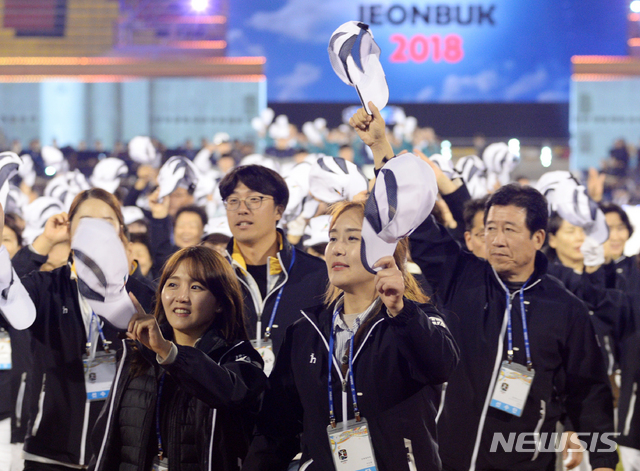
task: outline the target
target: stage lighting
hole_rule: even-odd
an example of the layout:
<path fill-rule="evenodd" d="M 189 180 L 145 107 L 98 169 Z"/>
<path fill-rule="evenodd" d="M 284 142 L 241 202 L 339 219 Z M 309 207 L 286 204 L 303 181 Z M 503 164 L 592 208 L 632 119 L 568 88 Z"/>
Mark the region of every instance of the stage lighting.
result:
<path fill-rule="evenodd" d="M 540 154 L 540 160 L 543 167 L 547 168 L 551 165 L 553 156 L 551 148 L 547 146 L 543 147 L 542 148 Z"/>
<path fill-rule="evenodd" d="M 451 142 L 447 140 L 445 140 L 441 142 L 441 154 L 445 159 L 450 160 L 452 159 L 452 155 Z"/>
<path fill-rule="evenodd" d="M 640 13 L 640 0 L 635 0 L 630 3 L 630 10 L 635 13 Z"/>
<path fill-rule="evenodd" d="M 203 12 L 208 8 L 209 4 L 209 0 L 191 0 L 191 6 L 194 11 L 201 13 Z"/>
<path fill-rule="evenodd" d="M 511 153 L 515 156 L 520 156 L 520 142 L 517 138 L 513 138 L 508 141 L 508 148 Z"/>

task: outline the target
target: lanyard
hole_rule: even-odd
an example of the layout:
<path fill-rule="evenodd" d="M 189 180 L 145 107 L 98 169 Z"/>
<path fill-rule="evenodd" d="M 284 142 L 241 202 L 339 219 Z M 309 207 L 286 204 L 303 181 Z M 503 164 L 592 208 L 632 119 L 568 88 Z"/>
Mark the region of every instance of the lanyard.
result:
<path fill-rule="evenodd" d="M 335 340 L 334 339 L 334 327 L 336 319 L 339 314 L 339 310 L 337 306 L 332 317 L 331 332 L 329 346 L 328 371 L 328 388 L 330 412 L 330 424 L 334 429 L 336 426 L 336 422 L 334 408 L 334 404 L 332 382 L 332 375 L 333 353 Z M 355 381 L 353 369 L 353 361 L 354 339 L 356 333 L 354 332 L 350 339 L 349 364 L 349 373 L 351 390 L 355 417 L 357 422 L 361 421 L 359 409 L 357 403 L 357 395 L 355 385 Z M 346 378 L 343 383 L 343 391 L 346 387 Z M 343 417 L 343 422 L 346 423 L 347 417 Z"/>
<path fill-rule="evenodd" d="M 526 318 L 526 314 L 524 300 L 524 289 L 529 281 L 527 280 L 520 289 L 519 294 L 521 313 L 523 328 L 527 367 L 531 371 L 532 364 L 529 339 Z M 506 298 L 508 317 L 507 331 L 508 333 L 508 360 L 510 364 L 513 360 L 513 339 L 511 319 L 511 302 L 509 290 L 507 288 Z"/>
<path fill-rule="evenodd" d="M 111 342 L 106 340 L 106 339 L 101 326 L 99 317 L 92 310 L 91 317 L 89 327 L 88 339 L 86 344 L 86 348 L 87 356 L 91 358 L 91 351 L 93 332 L 93 325 L 94 320 L 98 329 L 99 335 L 102 341 L 104 351 L 109 353 L 109 346 Z"/>
<path fill-rule="evenodd" d="M 266 340 L 271 337 L 271 331 L 274 321 L 275 317 L 285 285 L 284 282 L 279 290 L 276 299 L 267 328 L 266 327 L 265 332 L 264 336 Z M 291 260 L 287 274 L 288 277 L 293 267 L 296 256 L 295 258 L 296 254 L 295 248 L 292 248 L 292 255 Z"/>
<path fill-rule="evenodd" d="M 157 399 L 156 406 L 156 431 L 158 446 L 158 456 L 161 461 L 164 457 L 164 453 L 161 436 L 160 414 L 161 406 L 161 401 L 162 393 L 165 377 L 165 373 L 163 372 L 159 383 Z"/>

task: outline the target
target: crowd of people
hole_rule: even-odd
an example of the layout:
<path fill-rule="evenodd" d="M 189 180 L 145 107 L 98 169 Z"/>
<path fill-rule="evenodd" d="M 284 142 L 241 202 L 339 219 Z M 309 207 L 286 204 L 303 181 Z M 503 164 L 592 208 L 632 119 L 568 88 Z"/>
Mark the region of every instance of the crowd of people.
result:
<path fill-rule="evenodd" d="M 299 139 L 286 118 L 263 114 L 252 123 L 262 137 L 258 148 L 243 148 L 221 132 L 198 151 L 167 152 L 155 140 L 139 135 L 118 151 L 98 155 L 90 167 L 53 145 L 0 154 L 0 199 L 3 243 L 0 258 L 0 470 L 340 470 L 615 470 L 620 455 L 625 471 L 640 470 L 640 413 L 635 408 L 640 369 L 640 272 L 637 255 L 624 250 L 635 228 L 625 209 L 610 201 L 605 180 L 594 171 L 584 183 L 566 171 L 551 172 L 525 186 L 513 181 L 519 158 L 503 143 L 492 143 L 453 163 L 437 153 L 433 132 L 404 117 L 392 130 L 372 102 L 370 115 L 362 107 L 349 119 L 349 126 L 329 131 L 321 119 L 305 125 Z M 369 179 L 361 168 L 368 163 L 375 170 Z"/>

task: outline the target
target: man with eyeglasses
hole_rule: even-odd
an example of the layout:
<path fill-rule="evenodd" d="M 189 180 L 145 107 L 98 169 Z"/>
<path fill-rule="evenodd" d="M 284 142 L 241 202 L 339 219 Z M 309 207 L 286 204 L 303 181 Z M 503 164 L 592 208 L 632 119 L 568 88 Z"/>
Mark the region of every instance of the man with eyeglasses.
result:
<path fill-rule="evenodd" d="M 256 164 L 234 168 L 220 181 L 219 190 L 226 208 L 228 222 L 233 236 L 228 245 L 226 255 L 234 269 L 243 289 L 246 327 L 250 338 L 265 360 L 265 373 L 269 373 L 285 334 L 286 328 L 300 317 L 300 310 L 321 302 L 328 282 L 326 266 L 323 261 L 293 247 L 287 240 L 282 231 L 276 227 L 288 203 L 289 191 L 283 178 L 273 170 Z"/>

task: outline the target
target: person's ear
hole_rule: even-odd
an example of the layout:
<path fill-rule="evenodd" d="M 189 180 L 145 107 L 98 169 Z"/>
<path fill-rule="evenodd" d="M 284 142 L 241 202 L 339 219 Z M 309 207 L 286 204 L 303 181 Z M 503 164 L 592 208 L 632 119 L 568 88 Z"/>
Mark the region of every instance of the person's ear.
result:
<path fill-rule="evenodd" d="M 278 221 L 282 218 L 285 208 L 283 205 L 278 205 L 275 207 L 276 215 L 276 221 Z"/>
<path fill-rule="evenodd" d="M 540 229 L 534 233 L 533 237 L 536 250 L 540 250 L 542 247 L 544 243 L 546 234 L 544 230 Z M 555 247 L 551 245 L 551 240 L 552 242 L 551 234 L 549 240 L 549 244 L 552 248 L 556 248 Z"/>
<path fill-rule="evenodd" d="M 471 240 L 472 240 L 472 236 L 470 231 L 465 231 L 464 233 L 464 237 L 466 246 L 469 251 L 472 251 Z"/>

